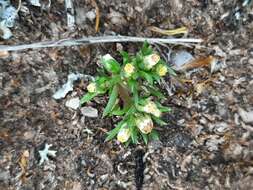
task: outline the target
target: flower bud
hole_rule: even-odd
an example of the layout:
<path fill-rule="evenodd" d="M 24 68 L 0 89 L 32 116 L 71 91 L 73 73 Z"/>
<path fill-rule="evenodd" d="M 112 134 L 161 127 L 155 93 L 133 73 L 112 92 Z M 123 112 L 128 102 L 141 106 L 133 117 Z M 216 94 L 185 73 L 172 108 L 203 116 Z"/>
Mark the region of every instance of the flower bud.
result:
<path fill-rule="evenodd" d="M 104 59 L 104 61 L 114 60 L 114 58 L 109 54 L 107 54 L 103 56 L 102 59 Z"/>
<path fill-rule="evenodd" d="M 88 92 L 92 93 L 96 92 L 97 86 L 96 88 L 96 83 L 92 82 L 94 83 L 90 83 L 87 87 Z"/>
<path fill-rule="evenodd" d="M 160 58 L 160 56 L 156 54 L 150 54 L 152 55 L 145 56 L 144 59 L 144 64 L 147 69 L 150 69 L 159 62 Z"/>
<path fill-rule="evenodd" d="M 133 65 L 134 64 L 128 63 L 124 66 L 124 71 L 126 75 L 126 77 L 127 77 L 131 76 L 134 72 L 135 68 Z"/>
<path fill-rule="evenodd" d="M 127 128 L 121 128 L 117 135 L 117 140 L 122 143 L 126 142 L 130 137 L 130 130 Z"/>
<path fill-rule="evenodd" d="M 144 115 L 146 116 L 141 117 L 136 120 L 136 124 L 139 129 L 142 133 L 147 134 L 151 132 L 153 128 L 153 124 L 152 120 L 149 115 Z"/>
<path fill-rule="evenodd" d="M 120 70 L 120 64 L 109 54 L 107 54 L 103 56 L 102 59 L 102 63 L 104 67 L 108 72 L 113 73 L 118 73 Z"/>
<path fill-rule="evenodd" d="M 155 103 L 151 101 L 148 101 L 146 105 L 142 108 L 144 112 L 152 114 L 157 117 L 160 117 L 161 116 L 161 112 L 157 107 Z"/>
<path fill-rule="evenodd" d="M 160 76 L 165 76 L 167 72 L 167 67 L 165 65 L 159 64 L 156 69 L 157 74 Z"/>

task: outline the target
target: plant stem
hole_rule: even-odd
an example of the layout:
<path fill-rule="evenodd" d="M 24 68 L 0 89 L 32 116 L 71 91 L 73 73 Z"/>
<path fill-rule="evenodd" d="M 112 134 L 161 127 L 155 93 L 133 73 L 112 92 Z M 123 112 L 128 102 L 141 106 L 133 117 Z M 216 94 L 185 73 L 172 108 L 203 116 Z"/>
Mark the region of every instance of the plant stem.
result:
<path fill-rule="evenodd" d="M 132 99 L 130 95 L 129 96 L 129 91 L 126 86 L 125 86 L 122 84 L 118 84 L 119 94 L 120 97 L 124 104 L 124 108 L 131 107 L 132 103 Z"/>

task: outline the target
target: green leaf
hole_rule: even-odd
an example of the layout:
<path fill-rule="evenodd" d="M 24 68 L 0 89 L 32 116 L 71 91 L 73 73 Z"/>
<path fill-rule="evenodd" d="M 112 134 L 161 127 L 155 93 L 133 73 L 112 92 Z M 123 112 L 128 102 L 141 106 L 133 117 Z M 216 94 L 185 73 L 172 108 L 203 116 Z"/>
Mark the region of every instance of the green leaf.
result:
<path fill-rule="evenodd" d="M 152 76 L 155 80 L 156 81 L 160 84 L 161 82 L 161 78 L 158 74 L 154 73 L 152 73 Z"/>
<path fill-rule="evenodd" d="M 152 116 L 152 118 L 158 125 L 163 126 L 167 125 L 167 123 L 159 118 L 154 116 Z"/>
<path fill-rule="evenodd" d="M 157 97 L 161 99 L 165 99 L 165 96 L 158 90 L 160 89 L 150 86 L 147 87 L 149 91 L 152 95 Z"/>
<path fill-rule="evenodd" d="M 111 77 L 111 80 L 109 80 L 110 85 L 113 86 L 120 82 L 121 78 L 121 76 L 119 75 L 115 75 Z"/>
<path fill-rule="evenodd" d="M 177 75 L 173 69 L 171 67 L 167 66 L 168 72 L 170 74 L 174 76 L 178 76 Z"/>
<path fill-rule="evenodd" d="M 153 85 L 153 79 L 152 75 L 148 73 L 143 71 L 139 71 L 139 75 L 146 80 L 147 80 L 148 83 L 152 85 Z"/>
<path fill-rule="evenodd" d="M 133 94 L 135 104 L 139 103 L 138 102 L 139 96 L 138 95 L 137 86 L 137 82 L 134 80 L 130 80 L 128 83 L 132 94 Z"/>
<path fill-rule="evenodd" d="M 106 141 L 108 141 L 112 139 L 117 135 L 119 131 L 123 126 L 125 123 L 125 121 L 123 120 L 117 124 L 115 128 L 107 133 L 108 135 L 105 140 Z"/>
<path fill-rule="evenodd" d="M 157 131 L 156 130 L 152 130 L 150 134 L 149 133 L 149 138 L 153 140 L 159 140 L 159 135 Z"/>
<path fill-rule="evenodd" d="M 89 101 L 94 98 L 94 97 L 98 95 L 97 93 L 87 93 L 81 98 L 80 103 L 81 105 Z"/>
<path fill-rule="evenodd" d="M 130 110 L 129 108 L 125 115 L 125 119 L 126 118 L 130 116 L 134 113 L 136 112 L 136 110 L 134 106 L 132 106 L 131 108 L 130 106 Z"/>
<path fill-rule="evenodd" d="M 113 107 L 114 106 L 117 99 L 118 93 L 118 89 L 117 85 L 115 85 L 112 90 L 110 95 L 108 103 L 104 110 L 102 118 L 103 117 L 104 117 L 110 113 Z"/>
<path fill-rule="evenodd" d="M 158 108 L 161 112 L 171 112 L 171 108 L 169 107 L 164 106 L 162 105 L 158 102 L 156 102 L 156 104 Z"/>
<path fill-rule="evenodd" d="M 130 128 L 131 134 L 131 138 L 133 143 L 136 144 L 138 141 L 138 137 L 137 133 L 138 135 L 136 127 L 133 125 L 132 124 Z"/>
<path fill-rule="evenodd" d="M 129 56 L 127 52 L 125 51 L 120 51 L 120 53 L 123 58 L 123 63 L 124 65 L 130 62 Z"/>
<path fill-rule="evenodd" d="M 127 147 L 128 147 L 131 141 L 130 138 L 128 141 L 123 144 Z"/>
<path fill-rule="evenodd" d="M 143 133 L 141 133 L 143 139 L 145 144 L 147 145 L 148 143 L 148 135 Z"/>
<path fill-rule="evenodd" d="M 115 74 L 120 72 L 121 68 L 120 69 L 120 64 L 114 59 L 104 60 L 106 59 L 102 58 L 102 63 L 105 69 L 109 72 Z"/>
<path fill-rule="evenodd" d="M 161 112 L 171 112 L 171 108 L 163 106 L 162 107 L 158 107 Z"/>
<path fill-rule="evenodd" d="M 107 81 L 108 79 L 109 81 L 109 77 L 101 76 L 102 77 L 97 77 L 96 80 L 96 84 L 101 85 Z"/>
<path fill-rule="evenodd" d="M 143 56 L 149 55 L 152 54 L 153 51 L 151 47 L 146 40 L 143 44 L 142 49 L 141 47 L 141 52 Z"/>
<path fill-rule="evenodd" d="M 121 116 L 125 114 L 125 110 L 120 108 L 119 106 L 118 106 L 114 108 L 111 114 L 112 115 Z"/>

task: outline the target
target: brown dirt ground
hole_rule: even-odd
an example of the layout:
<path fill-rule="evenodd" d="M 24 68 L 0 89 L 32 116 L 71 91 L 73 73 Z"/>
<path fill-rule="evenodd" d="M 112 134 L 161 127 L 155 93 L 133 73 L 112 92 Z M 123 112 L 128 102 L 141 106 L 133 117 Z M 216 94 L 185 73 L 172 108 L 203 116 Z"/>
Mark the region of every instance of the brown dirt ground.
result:
<path fill-rule="evenodd" d="M 85 18 L 82 13 L 95 10 L 90 1 L 76 0 L 74 4 L 78 22 L 75 30 L 68 30 L 66 23 L 66 14 L 63 0 L 54 0 L 49 10 L 41 10 L 24 1 L 23 6 L 28 8 L 28 13 L 20 11 L 19 18 L 13 31 L 14 37 L 0 44 L 20 44 L 71 37 L 75 38 L 90 35 L 116 34 L 151 37 L 161 36 L 148 30 L 148 26 L 156 26 L 162 28 L 174 28 L 185 26 L 190 29 L 187 37 L 202 38 L 206 40 L 201 47 L 191 48 L 172 46 L 172 50 L 184 49 L 196 56 L 216 55 L 220 52 L 227 56 L 225 68 L 211 75 L 209 69 L 198 69 L 190 75 L 181 74 L 180 77 L 196 81 L 193 85 L 186 84 L 180 85 L 168 77 L 167 81 L 173 88 L 173 95 L 168 97 L 166 104 L 171 106 L 173 111 L 164 116 L 169 125 L 159 128 L 161 136 L 160 141 L 149 142 L 148 146 L 142 145 L 125 147 L 114 141 L 104 143 L 105 131 L 113 128 L 115 118 L 102 119 L 101 114 L 107 99 L 100 97 L 89 104 L 99 110 L 99 117 L 95 119 L 83 117 L 79 111 L 70 110 L 64 105 L 66 100 L 75 95 L 81 97 L 88 82 L 77 82 L 74 91 L 62 100 L 56 101 L 51 96 L 65 81 L 70 72 L 78 72 L 95 75 L 99 56 L 108 53 L 115 55 L 121 45 L 125 51 L 134 52 L 142 45 L 130 43 L 40 49 L 11 52 L 7 58 L 0 58 L 0 189 L 41 190 L 71 189 L 75 190 L 88 189 L 142 189 L 146 190 L 153 189 L 253 189 L 253 154 L 252 123 L 246 123 L 239 115 L 238 109 L 253 110 L 253 35 L 252 8 L 245 11 L 245 20 L 234 24 L 228 19 L 224 21 L 220 19 L 223 14 L 232 11 L 239 2 L 232 0 L 225 1 L 215 0 L 175 0 L 171 1 L 163 0 L 105 0 L 97 1 L 100 11 L 100 28 L 97 34 L 94 29 L 95 21 Z M 53 144 L 52 149 L 57 150 L 57 156 L 41 166 L 38 165 L 39 157 L 38 152 L 46 143 Z M 211 81 L 199 95 L 194 92 L 196 84 L 208 79 Z M 25 150 L 30 153 L 24 173 L 21 168 L 19 162 Z M 87 129 L 91 130 L 92 134 L 87 134 Z M 162 49 L 163 54 L 168 50 Z"/>

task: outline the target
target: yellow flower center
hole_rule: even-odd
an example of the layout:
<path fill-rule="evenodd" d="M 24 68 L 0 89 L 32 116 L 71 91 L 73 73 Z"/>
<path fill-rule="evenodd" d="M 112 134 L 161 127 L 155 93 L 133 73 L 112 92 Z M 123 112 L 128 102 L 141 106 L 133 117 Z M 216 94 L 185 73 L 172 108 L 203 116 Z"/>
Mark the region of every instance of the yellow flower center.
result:
<path fill-rule="evenodd" d="M 94 83 L 90 83 L 87 87 L 88 92 L 92 93 L 96 92 L 96 84 Z"/>
<path fill-rule="evenodd" d="M 159 75 L 160 76 L 165 76 L 167 72 L 167 70 L 166 66 L 162 65 L 157 68 L 157 72 Z"/>
<path fill-rule="evenodd" d="M 133 73 L 135 68 L 132 64 L 129 63 L 125 65 L 124 70 L 128 75 L 129 73 L 129 75 Z"/>

